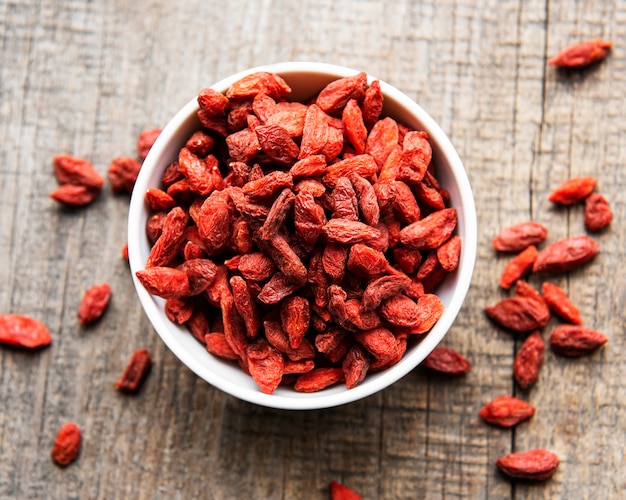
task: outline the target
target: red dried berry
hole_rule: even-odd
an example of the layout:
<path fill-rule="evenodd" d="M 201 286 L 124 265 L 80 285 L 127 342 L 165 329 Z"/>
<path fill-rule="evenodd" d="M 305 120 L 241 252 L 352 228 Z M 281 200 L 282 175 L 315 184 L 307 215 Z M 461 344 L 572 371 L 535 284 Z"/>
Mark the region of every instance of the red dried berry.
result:
<path fill-rule="evenodd" d="M 78 318 L 80 323 L 84 325 L 98 320 L 104 313 L 109 303 L 111 295 L 111 289 L 109 283 L 103 283 L 94 285 L 87 290 L 83 296 L 78 309 Z"/>
<path fill-rule="evenodd" d="M 56 438 L 51 453 L 52 460 L 59 466 L 64 467 L 69 465 L 77 459 L 80 452 L 82 436 L 81 430 L 76 423 L 68 422 L 61 426 L 57 433 Z"/>
<path fill-rule="evenodd" d="M 125 370 L 118 380 L 114 383 L 114 387 L 121 391 L 132 392 L 138 390 L 143 381 L 150 371 L 152 364 L 151 356 L 146 348 L 137 350 L 133 353 Z"/>
<path fill-rule="evenodd" d="M 27 316 L 15 314 L 0 314 L 0 343 L 28 348 L 35 348 L 49 345 L 53 341 L 48 329 L 45 324 L 38 320 Z"/>

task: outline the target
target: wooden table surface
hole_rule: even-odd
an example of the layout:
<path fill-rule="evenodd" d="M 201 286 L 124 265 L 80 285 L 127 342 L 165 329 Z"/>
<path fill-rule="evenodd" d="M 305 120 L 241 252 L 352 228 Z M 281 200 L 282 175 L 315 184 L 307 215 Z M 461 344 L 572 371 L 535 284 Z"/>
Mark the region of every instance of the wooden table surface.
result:
<path fill-rule="evenodd" d="M 626 393 L 623 380 L 626 367 L 624 294 L 626 118 L 626 5 L 623 1 L 543 0 L 404 0 L 202 1 L 0 1 L 0 313 L 28 314 L 47 324 L 54 338 L 52 345 L 36 352 L 0 347 L 0 498 L 325 499 L 331 479 L 347 484 L 367 499 L 464 498 L 624 498 L 626 494 Z M 469 295 L 444 344 L 466 355 L 474 369 L 462 378 L 435 377 L 418 368 L 391 387 L 362 401 L 334 409 L 294 412 L 271 410 L 236 400 L 198 379 L 168 351 L 145 317 L 120 252 L 126 241 L 128 196 L 112 194 L 107 184 L 95 203 L 83 209 L 64 209 L 47 196 L 57 186 L 51 165 L 54 154 L 69 153 L 90 159 L 103 175 L 114 156 L 135 154 L 136 136 L 144 129 L 163 126 L 199 89 L 242 69 L 286 60 L 312 60 L 356 67 L 396 86 L 418 101 L 441 125 L 462 157 L 475 193 L 479 230 L 478 256 Z M 548 242 L 584 232 L 582 205 L 557 209 L 546 199 L 550 190 L 565 179 L 581 175 L 597 176 L 598 190 L 610 201 L 616 218 L 609 229 L 592 237 L 602 245 L 599 256 L 583 269 L 553 278 L 579 306 L 585 325 L 606 333 L 610 342 L 595 354 L 574 360 L 558 357 L 548 349 L 537 385 L 524 392 L 514 385 L 511 362 L 521 342 L 486 319 L 483 308 L 507 295 L 496 286 L 509 257 L 494 255 L 490 239 L 505 225 L 533 219 L 549 227 Z M 554 478 L 541 484 L 508 481 L 494 466 L 500 455 L 542 446 L 557 453 L 562 461 Z M 598 36 L 613 41 L 615 47 L 607 60 L 584 70 L 558 71 L 545 63 L 562 46 Z M 498 395 L 517 395 L 536 406 L 536 416 L 511 431 L 485 425 L 477 415 L 482 405 Z M 153 370 L 138 396 L 123 395 L 112 387 L 133 350 L 147 346 L 155 360 Z M 80 458 L 65 470 L 54 466 L 49 453 L 58 427 L 70 419 L 82 426 L 84 441 Z M 104 319 L 91 327 L 80 327 L 75 315 L 81 295 L 90 285 L 109 281 L 114 296 Z"/>

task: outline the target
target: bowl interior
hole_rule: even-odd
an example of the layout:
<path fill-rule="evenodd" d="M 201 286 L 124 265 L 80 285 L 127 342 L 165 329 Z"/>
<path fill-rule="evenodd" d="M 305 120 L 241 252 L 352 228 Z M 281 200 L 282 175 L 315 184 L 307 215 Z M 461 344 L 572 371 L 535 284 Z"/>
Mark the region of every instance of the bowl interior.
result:
<path fill-rule="evenodd" d="M 461 161 L 448 138 L 434 121 L 422 108 L 400 91 L 381 81 L 381 88 L 385 97 L 383 113 L 413 128 L 427 131 L 430 136 L 438 181 L 450 192 L 451 206 L 456 207 L 458 216 L 457 233 L 463 241 L 459 269 L 447 276 L 436 292 L 445 306 L 444 315 L 420 343 L 410 346 L 402 360 L 390 369 L 369 375 L 357 387 L 348 390 L 342 384 L 314 393 L 299 393 L 287 387 L 280 387 L 271 395 L 262 393 L 251 377 L 243 372 L 236 364 L 222 360 L 208 353 L 202 345 L 183 328 L 170 322 L 164 314 L 164 300 L 149 294 L 137 280 L 135 272 L 144 268 L 151 247 L 146 235 L 145 226 L 149 213 L 143 196 L 149 187 L 159 187 L 162 174 L 167 166 L 178 157 L 178 152 L 192 133 L 201 127 L 196 115 L 198 108 L 196 98 L 192 99 L 166 126 L 152 148 L 142 167 L 131 198 L 128 229 L 129 257 L 132 276 L 142 305 L 154 328 L 171 351 L 196 374 L 219 389 L 240 399 L 265 406 L 286 409 L 310 409 L 336 406 L 357 400 L 375 393 L 401 378 L 421 362 L 443 338 L 457 316 L 469 287 L 475 261 L 477 233 L 475 208 L 470 184 Z M 213 89 L 223 92 L 234 82 L 245 75 L 258 71 L 269 71 L 281 75 L 293 90 L 290 99 L 304 100 L 320 90 L 332 80 L 357 73 L 354 69 L 318 63 L 281 63 L 251 69 L 232 76 L 213 85 Z M 368 77 L 370 82 L 376 78 Z"/>

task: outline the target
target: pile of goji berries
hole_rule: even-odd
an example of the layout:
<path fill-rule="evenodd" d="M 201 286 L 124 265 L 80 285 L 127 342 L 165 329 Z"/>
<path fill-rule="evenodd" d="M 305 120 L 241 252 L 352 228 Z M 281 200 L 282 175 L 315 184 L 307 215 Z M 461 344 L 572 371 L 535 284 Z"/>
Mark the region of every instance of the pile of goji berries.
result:
<path fill-rule="evenodd" d="M 147 223 L 147 236 L 153 244 L 145 269 L 135 273 L 148 292 L 166 299 L 165 312 L 171 321 L 184 325 L 214 355 L 238 362 L 265 393 L 272 393 L 281 383 L 301 392 L 315 392 L 342 381 L 349 389 L 357 385 L 370 372 L 383 370 L 397 363 L 405 353 L 409 337 L 419 341 L 439 319 L 445 306 L 434 292 L 438 284 L 458 266 L 462 240 L 454 234 L 457 222 L 456 209 L 449 207 L 449 194 L 437 183 L 428 134 L 410 129 L 389 117 L 381 117 L 383 97 L 378 80 L 368 85 L 365 72 L 333 81 L 305 103 L 289 101 L 290 88 L 280 76 L 260 71 L 236 82 L 223 94 L 208 88 L 198 94 L 200 130 L 193 133 L 174 161 L 163 173 L 161 188 L 149 188 L 145 198 L 153 211 Z"/>

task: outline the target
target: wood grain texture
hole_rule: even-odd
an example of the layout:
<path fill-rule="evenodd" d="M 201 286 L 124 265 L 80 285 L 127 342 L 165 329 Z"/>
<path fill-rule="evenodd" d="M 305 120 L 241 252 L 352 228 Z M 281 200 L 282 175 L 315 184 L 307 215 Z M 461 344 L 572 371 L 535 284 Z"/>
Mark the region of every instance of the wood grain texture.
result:
<path fill-rule="evenodd" d="M 0 1 L 0 312 L 26 313 L 47 323 L 55 339 L 50 347 L 33 353 L 11 348 L 0 348 L 0 498 L 327 499 L 330 480 L 344 482 L 368 499 L 509 498 L 621 498 L 626 487 L 623 465 L 626 454 L 626 396 L 621 378 L 626 365 L 623 256 L 626 252 L 626 187 L 623 172 L 626 161 L 625 46 L 626 6 L 621 2 L 550 0 L 423 0 L 351 0 L 181 1 L 109 2 Z M 237 71 L 257 65 L 288 60 L 312 60 L 356 67 L 391 83 L 419 102 L 446 130 L 466 166 L 475 193 L 479 227 L 478 259 L 468 299 L 444 343 L 465 354 L 474 366 L 468 375 L 455 379 L 433 376 L 418 368 L 390 388 L 363 401 L 326 411 L 288 412 L 265 409 L 236 400 L 199 380 L 166 349 L 144 316 L 120 251 L 126 240 L 127 196 L 113 195 L 107 185 L 95 203 L 84 209 L 62 209 L 47 196 L 56 186 L 51 163 L 55 154 L 68 153 L 89 158 L 103 175 L 114 156 L 135 154 L 135 138 L 144 129 L 163 126 L 199 89 Z M 599 352 L 578 360 L 563 359 L 547 351 L 538 384 L 522 392 L 513 383 L 512 360 L 522 341 L 488 322 L 482 309 L 507 295 L 496 286 L 509 257 L 494 255 L 490 240 L 502 227 L 533 218 L 549 227 L 549 242 L 584 232 L 582 207 L 558 208 L 546 201 L 549 191 L 567 177 L 594 174 L 616 215 L 611 228 L 593 236 L 603 246 L 600 255 L 583 269 L 549 279 L 565 288 L 581 310 L 585 324 L 606 333 L 610 342 Z M 540 485 L 508 481 L 493 465 L 498 456 L 540 446 L 557 452 L 562 462 L 554 478 Z M 564 71 L 545 66 L 547 58 L 566 44 L 598 36 L 614 41 L 609 59 L 588 69 Z M 501 394 L 514 394 L 536 405 L 536 416 L 513 431 L 487 426 L 477 418 L 480 406 Z M 56 431 L 67 419 L 79 423 L 85 438 L 79 461 L 64 470 L 52 465 L 49 454 Z M 133 350 L 148 347 L 155 363 L 146 384 L 136 396 L 120 394 L 112 387 Z M 112 284 L 113 298 L 105 317 L 93 326 L 80 327 L 75 315 L 80 299 L 87 287 L 104 280 Z M 530 282 L 538 288 L 545 277 L 532 276 Z"/>

